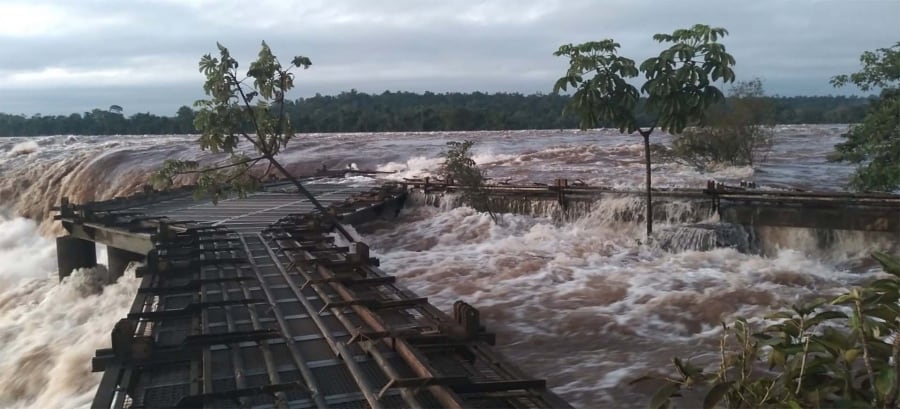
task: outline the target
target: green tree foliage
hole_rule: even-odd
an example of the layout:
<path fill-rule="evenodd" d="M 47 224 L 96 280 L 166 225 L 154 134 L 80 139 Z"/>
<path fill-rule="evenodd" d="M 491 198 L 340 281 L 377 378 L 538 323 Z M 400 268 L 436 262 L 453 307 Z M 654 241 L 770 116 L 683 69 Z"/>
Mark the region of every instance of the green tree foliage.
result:
<path fill-rule="evenodd" d="M 569 44 L 561 46 L 553 55 L 569 57 L 570 66 L 565 75 L 555 82 L 554 93 L 571 87 L 575 89 L 568 106 L 578 114 L 580 127 L 587 128 L 609 124 L 626 133 L 638 132 L 643 138 L 645 149 L 647 208 L 647 235 L 652 233 L 652 212 L 650 136 L 657 128 L 675 135 L 689 126 L 704 123 L 708 107 L 724 99 L 722 92 L 712 84 L 716 81 L 730 82 L 734 80 L 733 67 L 735 60 L 717 40 L 727 34 L 726 29 L 697 24 L 689 29 L 679 29 L 670 34 L 655 34 L 653 40 L 669 46 L 656 57 L 649 58 L 637 67 L 634 61 L 617 55 L 620 44 L 610 39 L 576 45 Z M 652 118 L 649 127 L 643 128 L 639 126 L 637 107 L 640 95 L 646 95 L 646 110 Z M 639 72 L 644 74 L 646 80 L 639 90 L 626 80 L 638 76 Z"/>
<path fill-rule="evenodd" d="M 864 91 L 881 88 L 880 98 L 872 102 L 865 117 L 862 122 L 853 126 L 844 137 L 848 140 L 837 145 L 835 153 L 830 159 L 860 164 L 851 182 L 851 187 L 860 190 L 894 191 L 900 186 L 900 41 L 893 46 L 863 53 L 860 60 L 864 68 L 860 71 L 849 75 L 840 75 L 832 78 L 832 85 L 839 87 L 852 83 Z"/>
<path fill-rule="evenodd" d="M 462 187 L 459 193 L 463 202 L 476 209 L 488 212 L 495 223 L 497 219 L 490 205 L 490 196 L 483 188 L 487 179 L 484 171 L 479 168 L 472 157 L 471 148 L 476 142 L 469 140 L 461 142 L 453 141 L 447 143 L 448 149 L 441 154 L 445 159 L 439 172 L 449 183 L 450 181 Z"/>
<path fill-rule="evenodd" d="M 900 259 L 877 252 L 874 257 L 880 262 L 887 276 L 860 288 L 855 288 L 827 303 L 819 301 L 798 306 L 766 316 L 766 323 L 759 328 L 744 319 L 738 319 L 724 331 L 720 341 L 719 364 L 709 371 L 677 358 L 673 359 L 675 374 L 653 375 L 639 379 L 660 378 L 665 382 L 651 400 L 649 407 L 655 409 L 671 407 L 683 390 L 690 389 L 706 392 L 702 407 L 749 408 L 896 408 L 900 402 Z"/>
<path fill-rule="evenodd" d="M 677 157 L 700 169 L 704 170 L 717 165 L 748 166 L 765 159 L 772 147 L 774 134 L 774 106 L 769 99 L 765 99 L 761 80 L 756 79 L 746 82 L 740 82 L 732 86 L 729 97 L 725 103 L 711 107 L 706 127 L 687 128 L 683 133 L 675 135 L 671 152 Z"/>
<path fill-rule="evenodd" d="M 214 202 L 224 195 L 235 193 L 242 196 L 248 192 L 257 189 L 273 168 L 292 183 L 347 240 L 353 241 L 353 237 L 328 213 L 324 207 L 275 157 L 296 137 L 291 122 L 285 110 L 285 96 L 294 86 L 295 70 L 308 68 L 311 64 L 309 57 L 295 56 L 286 67 L 277 58 L 264 41 L 256 60 L 251 62 L 246 72 L 239 71 L 239 64 L 224 46 L 218 44 L 219 57 L 206 54 L 200 59 L 199 68 L 206 78 L 203 87 L 208 99 L 198 100 L 194 105 L 199 109 L 193 123 L 201 133 L 198 142 L 201 149 L 226 155 L 226 159 L 218 163 L 206 164 L 188 160 L 167 160 L 152 179 L 159 188 L 174 185 L 177 176 L 189 174 L 196 176 L 196 195 L 210 195 Z M 265 163 L 267 168 L 261 174 L 252 172 L 254 165 Z"/>
<path fill-rule="evenodd" d="M 386 91 L 380 94 L 366 94 L 352 90 L 332 96 L 319 95 L 294 101 L 287 107 L 300 132 L 370 132 L 393 131 L 452 131 L 520 129 L 550 129 L 573 128 L 576 124 L 573 117 L 559 114 L 568 99 L 564 96 L 554 95 L 504 93 L 488 94 L 479 92 L 469 93 L 438 93 L 426 92 L 422 94 Z"/>
<path fill-rule="evenodd" d="M 796 96 L 790 97 L 779 96 L 763 98 L 774 105 L 774 120 L 776 124 L 844 124 L 860 122 L 865 115 L 871 97 L 847 96 Z"/>
<path fill-rule="evenodd" d="M 0 114 L 0 137 L 7 136 L 40 136 L 65 134 L 84 135 L 145 134 L 186 134 L 195 132 L 193 125 L 193 111 L 188 107 L 182 107 L 179 111 L 178 118 L 159 116 L 147 113 L 137 113 L 126 118 L 120 113 L 109 110 L 96 109 L 82 114 L 75 113 L 68 115 L 44 116 L 37 114 L 30 117 L 19 115 Z"/>
<path fill-rule="evenodd" d="M 384 92 L 380 94 L 369 94 L 351 91 L 333 95 L 318 95 L 285 102 L 285 110 L 298 133 L 329 132 L 445 131 L 484 130 L 569 129 L 578 127 L 578 119 L 572 112 L 560 113 L 569 101 L 568 95 L 548 94 L 525 95 L 514 93 L 438 93 Z M 80 114 L 46 116 L 38 115 L 32 116 L 0 114 L 0 136 L 32 136 L 66 134 L 86 135 L 109 134 L 181 134 L 196 133 L 193 123 L 194 110 L 182 105 L 174 116 L 160 116 L 148 113 L 137 113 L 123 119 L 123 129 L 115 130 L 102 127 L 97 121 L 98 117 L 85 117 Z M 849 123 L 862 121 L 869 98 L 853 96 L 796 96 L 792 97 L 763 97 L 775 106 L 775 121 L 780 124 Z M 638 126 L 646 127 L 652 125 L 653 117 L 643 109 L 647 98 L 642 98 L 636 108 Z"/>

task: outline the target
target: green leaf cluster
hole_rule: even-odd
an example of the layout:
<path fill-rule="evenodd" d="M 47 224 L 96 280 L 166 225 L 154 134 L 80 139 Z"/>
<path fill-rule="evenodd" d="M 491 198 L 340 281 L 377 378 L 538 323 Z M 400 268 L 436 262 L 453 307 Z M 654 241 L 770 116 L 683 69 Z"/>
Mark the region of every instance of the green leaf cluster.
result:
<path fill-rule="evenodd" d="M 651 399 L 649 408 L 669 408 L 685 389 L 698 389 L 706 391 L 703 408 L 896 408 L 900 402 L 900 285 L 900 259 L 877 252 L 874 256 L 889 275 L 860 288 L 854 288 L 827 303 L 820 301 L 793 307 L 764 317 L 768 323 L 757 332 L 747 320 L 739 319 L 725 329 L 720 342 L 720 362 L 717 368 L 709 371 L 677 358 L 673 360 L 675 374 L 648 376 L 663 378 L 664 384 Z"/>
<path fill-rule="evenodd" d="M 561 46 L 553 55 L 568 57 L 570 64 L 565 76 L 558 79 L 554 86 L 554 92 L 565 91 L 570 87 L 575 89 L 569 107 L 578 113 L 583 128 L 609 123 L 623 132 L 631 133 L 639 130 L 635 110 L 639 97 L 644 94 L 647 98 L 647 108 L 655 117 L 656 127 L 671 133 L 679 133 L 688 126 L 704 122 L 707 107 L 722 100 L 724 94 L 712 83 L 716 81 L 731 82 L 735 79 L 733 68 L 735 61 L 718 40 L 728 34 L 726 29 L 698 24 L 688 29 L 679 29 L 670 34 L 655 34 L 653 40 L 669 46 L 657 56 L 647 59 L 637 67 L 634 61 L 617 55 L 620 44 L 610 39 L 576 45 L 569 44 Z M 639 90 L 627 81 L 637 76 L 643 72 L 645 81 Z"/>
<path fill-rule="evenodd" d="M 640 95 L 637 89 L 625 80 L 638 76 L 638 71 L 634 61 L 617 55 L 619 44 L 609 38 L 598 42 L 588 42 L 577 45 L 568 44 L 560 47 L 553 55 L 558 56 L 567 56 L 570 61 L 570 66 L 565 76 L 558 79 L 553 88 L 554 93 L 567 90 L 569 86 L 576 88 L 568 107 L 575 111 L 579 117 L 581 128 L 589 128 L 605 121 L 611 122 L 623 132 L 633 132 L 638 129 L 635 110 Z"/>
<path fill-rule="evenodd" d="M 900 188 L 900 41 L 893 46 L 863 53 L 860 59 L 864 69 L 856 73 L 836 76 L 831 80 L 834 86 L 843 86 L 851 83 L 863 90 L 881 88 L 880 98 L 872 102 L 866 115 L 862 122 L 852 126 L 844 136 L 847 140 L 836 145 L 835 151 L 829 158 L 835 161 L 845 161 L 859 165 L 850 183 L 851 187 L 860 190 L 892 191 Z"/>
<path fill-rule="evenodd" d="M 472 157 L 471 149 L 475 142 L 470 140 L 460 141 L 452 141 L 447 143 L 447 148 L 441 155 L 445 159 L 440 169 L 440 174 L 448 181 L 460 186 L 459 194 L 462 202 L 478 210 L 487 211 L 495 223 L 497 218 L 490 206 L 490 196 L 484 188 L 487 179 L 485 171 L 479 168 Z"/>
<path fill-rule="evenodd" d="M 217 43 L 218 55 L 206 54 L 199 61 L 199 71 L 206 77 L 203 88 L 208 98 L 196 101 L 194 105 L 197 110 L 193 124 L 200 133 L 199 141 L 200 149 L 227 155 L 227 159 L 211 164 L 201 164 L 195 161 L 168 160 L 152 179 L 157 188 L 171 186 L 179 176 L 189 176 L 196 185 L 196 196 L 210 196 L 215 201 L 230 192 L 244 197 L 248 192 L 258 189 L 274 164 L 284 174 L 283 168 L 274 159 L 287 145 L 295 135 L 289 116 L 285 112 L 285 94 L 294 87 L 294 68 L 307 69 L 311 64 L 310 58 L 302 56 L 294 57 L 289 65 L 283 66 L 266 43 L 262 42 L 260 51 L 245 73 L 239 70 L 239 63 L 223 45 Z M 254 166 L 261 160 L 267 160 L 269 165 L 261 175 L 252 172 Z"/>
<path fill-rule="evenodd" d="M 557 80 L 554 86 L 554 92 L 564 91 L 571 87 L 575 89 L 567 109 L 577 112 L 582 129 L 610 123 L 624 133 L 638 132 L 644 138 L 646 175 L 646 220 L 648 238 L 652 233 L 652 189 L 650 136 L 656 128 L 675 134 L 680 133 L 688 126 L 704 123 L 708 106 L 723 100 L 723 93 L 712 83 L 718 80 L 729 83 L 734 80 L 733 66 L 735 61 L 718 39 L 728 34 L 725 29 L 698 24 L 688 29 L 679 29 L 670 34 L 657 34 L 653 36 L 655 41 L 669 46 L 657 56 L 647 59 L 636 68 L 634 61 L 617 55 L 620 44 L 611 39 L 574 45 L 568 44 L 561 46 L 553 55 L 569 57 L 569 67 L 565 75 Z M 646 96 L 645 110 L 653 116 L 652 124 L 649 129 L 641 129 L 638 124 L 636 107 L 642 94 Z M 642 72 L 646 80 L 639 90 L 627 81 L 635 77 Z"/>
<path fill-rule="evenodd" d="M 725 46 L 716 40 L 729 34 L 724 28 L 716 28 L 698 24 L 689 29 L 678 29 L 670 35 L 657 33 L 653 39 L 664 44 L 671 43 L 670 47 L 660 53 L 658 57 L 649 58 L 641 64 L 640 69 L 644 73 L 647 80 L 641 88 L 642 92 L 648 95 L 648 107 L 658 115 L 658 125 L 660 129 L 674 134 L 679 133 L 690 125 L 703 124 L 708 107 L 724 99 L 723 93 L 711 83 L 720 80 L 724 82 L 733 82 L 736 77 L 732 69 L 735 63 L 734 58 L 726 52 Z"/>

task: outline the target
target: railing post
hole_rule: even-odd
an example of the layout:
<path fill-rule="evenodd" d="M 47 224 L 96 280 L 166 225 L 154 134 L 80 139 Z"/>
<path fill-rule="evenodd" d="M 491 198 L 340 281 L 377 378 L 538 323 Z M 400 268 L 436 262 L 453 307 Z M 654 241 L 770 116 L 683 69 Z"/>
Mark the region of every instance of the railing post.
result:
<path fill-rule="evenodd" d="M 564 216 L 567 210 L 567 206 L 565 196 L 565 190 L 567 189 L 568 185 L 567 179 L 556 179 L 557 199 Z"/>

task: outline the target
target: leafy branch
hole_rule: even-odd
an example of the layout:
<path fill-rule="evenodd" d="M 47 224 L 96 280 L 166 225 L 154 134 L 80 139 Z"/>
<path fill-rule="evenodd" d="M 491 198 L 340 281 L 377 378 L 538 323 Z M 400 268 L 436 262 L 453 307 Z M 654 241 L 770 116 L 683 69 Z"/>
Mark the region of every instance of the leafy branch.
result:
<path fill-rule="evenodd" d="M 838 88 L 852 83 L 864 91 L 880 88 L 881 92 L 879 98 L 873 101 L 861 123 L 852 125 L 847 133 L 842 136 L 847 139 L 835 146 L 835 151 L 828 159 L 835 161 L 845 161 L 859 165 L 850 183 L 851 187 L 862 190 L 892 191 L 900 187 L 900 122 L 900 41 L 891 47 L 864 52 L 860 58 L 863 67 L 860 71 L 847 75 L 837 75 L 830 82 Z"/>
<path fill-rule="evenodd" d="M 258 190 L 273 168 L 296 187 L 313 205 L 348 241 L 355 241 L 349 233 L 302 184 L 276 158 L 288 145 L 295 135 L 290 119 L 285 113 L 285 95 L 294 87 L 295 69 L 309 69 L 312 63 L 307 56 L 295 56 L 288 65 L 283 65 L 264 41 L 255 61 L 251 62 L 246 74 L 240 73 L 238 61 L 233 58 L 227 48 L 218 43 L 218 58 L 206 53 L 199 61 L 199 70 L 206 78 L 203 88 L 209 98 L 196 101 L 193 106 L 199 108 L 193 125 L 202 133 L 198 141 L 201 149 L 228 155 L 228 161 L 203 166 L 197 161 L 168 160 L 152 179 L 157 187 L 165 188 L 173 185 L 177 177 L 185 175 L 196 177 L 195 196 L 209 195 L 214 202 L 230 193 L 243 197 L 249 192 Z M 254 175 L 252 169 L 261 161 L 266 161 L 266 170 L 260 175 Z M 243 150 L 253 151 L 249 156 Z"/>
<path fill-rule="evenodd" d="M 487 211 L 491 218 L 496 223 L 498 219 L 492 210 L 490 202 L 490 196 L 484 188 L 484 184 L 486 179 L 485 172 L 478 167 L 471 155 L 471 148 L 475 142 L 470 140 L 466 140 L 462 142 L 452 141 L 447 143 L 448 149 L 441 154 L 445 159 L 440 171 L 441 175 L 449 181 L 451 180 L 460 186 L 461 201 L 476 209 Z"/>
<path fill-rule="evenodd" d="M 828 407 L 863 408 L 897 408 L 900 387 L 900 260 L 881 253 L 874 253 L 889 277 L 877 280 L 862 288 L 855 288 L 827 303 L 818 301 L 805 305 L 799 305 L 764 317 L 770 323 L 754 333 L 747 320 L 738 318 L 730 328 L 726 326 L 720 342 L 720 361 L 716 372 L 710 372 L 677 358 L 673 359 L 676 376 L 658 374 L 639 378 L 636 382 L 651 378 L 663 379 L 663 385 L 651 399 L 649 408 L 668 408 L 684 389 L 706 389 L 703 407 L 751 408 L 766 407 L 783 408 Z M 738 342 L 727 342 L 732 337 Z"/>

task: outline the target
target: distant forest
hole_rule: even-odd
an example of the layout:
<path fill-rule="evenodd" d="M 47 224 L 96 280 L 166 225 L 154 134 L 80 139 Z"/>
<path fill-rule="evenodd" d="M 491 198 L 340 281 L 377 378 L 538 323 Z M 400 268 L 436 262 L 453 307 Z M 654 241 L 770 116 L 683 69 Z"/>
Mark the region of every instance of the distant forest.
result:
<path fill-rule="evenodd" d="M 333 96 L 318 95 L 286 102 L 285 108 L 296 130 L 302 133 L 327 132 L 438 131 L 555 129 L 578 127 L 575 115 L 562 113 L 569 96 L 552 94 L 523 95 L 516 93 L 434 93 L 386 92 L 374 95 L 353 91 Z M 127 115 L 122 107 L 114 105 L 106 109 L 97 109 L 81 114 L 46 116 L 38 114 L 30 116 L 0 113 L 0 136 L 31 136 L 64 134 L 87 135 L 132 134 L 177 134 L 194 133 L 193 121 L 194 111 L 185 105 L 179 108 L 174 116 L 162 116 L 146 113 Z M 853 123 L 862 120 L 870 98 L 837 96 L 809 96 L 779 97 L 766 97 L 773 102 L 776 123 L 785 124 L 838 123 Z"/>

